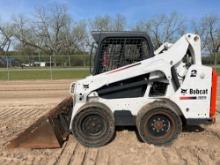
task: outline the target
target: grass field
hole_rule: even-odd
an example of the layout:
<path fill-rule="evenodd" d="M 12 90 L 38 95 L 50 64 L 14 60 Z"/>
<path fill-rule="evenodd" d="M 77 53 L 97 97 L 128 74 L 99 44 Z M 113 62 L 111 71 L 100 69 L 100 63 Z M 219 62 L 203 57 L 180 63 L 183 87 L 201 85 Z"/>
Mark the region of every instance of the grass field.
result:
<path fill-rule="evenodd" d="M 220 76 L 220 68 L 216 68 L 216 70 L 219 76 Z"/>
<path fill-rule="evenodd" d="M 40 80 L 44 79 L 47 80 L 51 79 L 51 73 L 49 69 L 10 69 L 9 72 L 9 80 Z M 78 79 L 83 78 L 89 75 L 89 69 L 87 68 L 59 68 L 61 69 L 55 68 L 57 69 L 52 69 L 52 79 Z M 0 80 L 8 80 L 8 71 L 5 69 L 0 69 Z M 220 74 L 220 68 L 217 67 L 216 69 L 218 73 L 219 76 Z"/>
<path fill-rule="evenodd" d="M 51 73 L 49 69 L 12 69 L 10 70 L 9 71 L 9 80 L 34 80 L 51 79 Z M 89 75 L 89 70 L 87 69 L 80 68 L 74 69 L 69 68 L 65 69 L 53 69 L 52 72 L 52 79 L 77 79 L 87 77 L 85 76 Z M 0 80 L 8 80 L 8 71 L 6 70 L 0 70 Z"/>

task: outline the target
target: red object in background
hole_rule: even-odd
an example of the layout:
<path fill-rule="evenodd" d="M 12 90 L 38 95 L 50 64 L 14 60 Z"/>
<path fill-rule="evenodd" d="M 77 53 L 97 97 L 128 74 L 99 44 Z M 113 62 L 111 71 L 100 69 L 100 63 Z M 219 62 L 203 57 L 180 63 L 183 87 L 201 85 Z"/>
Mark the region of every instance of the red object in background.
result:
<path fill-rule="evenodd" d="M 216 115 L 216 110 L 217 94 L 217 82 L 218 76 L 216 70 L 213 69 L 212 74 L 212 80 L 211 95 L 211 99 L 210 103 L 211 101 L 210 108 L 210 117 L 214 119 Z"/>
<path fill-rule="evenodd" d="M 105 50 L 103 58 L 103 62 L 102 65 L 106 67 L 109 66 L 109 56 L 107 52 Z"/>

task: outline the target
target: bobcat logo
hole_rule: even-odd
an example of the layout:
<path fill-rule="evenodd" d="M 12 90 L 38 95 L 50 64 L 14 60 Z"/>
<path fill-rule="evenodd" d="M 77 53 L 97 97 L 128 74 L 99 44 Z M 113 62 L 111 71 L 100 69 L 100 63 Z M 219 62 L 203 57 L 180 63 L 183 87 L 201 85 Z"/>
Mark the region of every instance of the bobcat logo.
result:
<path fill-rule="evenodd" d="M 184 94 L 188 93 L 187 92 L 187 89 L 181 89 L 181 93 Z"/>

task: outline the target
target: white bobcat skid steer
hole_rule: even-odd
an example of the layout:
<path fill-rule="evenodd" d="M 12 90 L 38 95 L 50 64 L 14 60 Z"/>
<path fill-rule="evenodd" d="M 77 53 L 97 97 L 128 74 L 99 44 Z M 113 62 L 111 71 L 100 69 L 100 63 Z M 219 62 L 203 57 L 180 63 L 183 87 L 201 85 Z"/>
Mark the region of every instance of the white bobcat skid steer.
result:
<path fill-rule="evenodd" d="M 175 139 L 182 129 L 182 124 L 196 125 L 204 123 L 212 123 L 215 119 L 217 73 L 212 68 L 202 65 L 201 62 L 200 39 L 198 35 L 190 34 L 183 35 L 175 44 L 164 44 L 154 53 L 150 39 L 145 33 L 127 32 L 95 32 L 93 36 L 98 46 L 94 62 L 95 65 L 93 75 L 77 82 L 72 85 L 71 93 L 75 101 L 73 107 L 70 125 L 69 128 L 79 142 L 87 146 L 94 147 L 101 146 L 109 142 L 114 135 L 116 126 L 136 126 L 140 136 L 143 141 L 155 144 L 162 144 L 167 143 Z"/>
<path fill-rule="evenodd" d="M 75 136 L 77 140 L 85 146 L 96 147 L 104 145 L 112 139 L 115 133 L 115 126 L 136 126 L 142 141 L 155 144 L 162 144 L 170 142 L 181 132 L 183 124 L 195 125 L 205 123 L 211 123 L 215 121 L 216 105 L 217 73 L 211 68 L 201 64 L 200 40 L 199 36 L 192 34 L 187 34 L 182 37 L 174 44 L 165 43 L 154 52 L 152 44 L 149 37 L 145 33 L 139 32 L 94 32 L 93 35 L 97 45 L 97 49 L 94 61 L 94 66 L 93 75 L 76 82 L 71 85 L 71 97 L 65 99 L 47 114 L 43 116 L 15 138 L 9 142 L 8 147 L 11 148 L 19 147 L 34 148 L 54 148 L 61 147 L 71 133 Z"/>

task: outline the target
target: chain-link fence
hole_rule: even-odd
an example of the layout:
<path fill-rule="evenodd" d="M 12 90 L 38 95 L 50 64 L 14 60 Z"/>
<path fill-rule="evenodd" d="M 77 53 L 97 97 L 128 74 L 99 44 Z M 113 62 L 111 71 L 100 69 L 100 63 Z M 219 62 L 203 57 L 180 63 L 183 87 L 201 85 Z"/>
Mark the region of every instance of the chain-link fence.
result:
<path fill-rule="evenodd" d="M 83 54 L 79 55 L 25 55 L 18 55 L 0 56 L 0 80 L 13 80 L 34 79 L 55 79 L 76 78 L 80 78 L 85 76 L 89 74 L 90 58 L 91 57 L 87 54 Z"/>
<path fill-rule="evenodd" d="M 0 55 L 0 80 L 25 80 L 32 79 L 30 80 L 47 79 L 75 79 L 82 78 L 90 74 L 90 63 L 93 63 L 93 59 L 91 60 L 89 54 L 71 55 L 44 55 L 39 54 L 35 55 L 10 55 L 6 56 L 4 55 Z M 203 56 L 202 60 L 205 65 L 213 66 L 214 60 L 212 56 L 211 57 L 207 56 Z M 220 62 L 220 58 L 217 58 L 217 65 L 215 66 L 218 70 Z"/>

